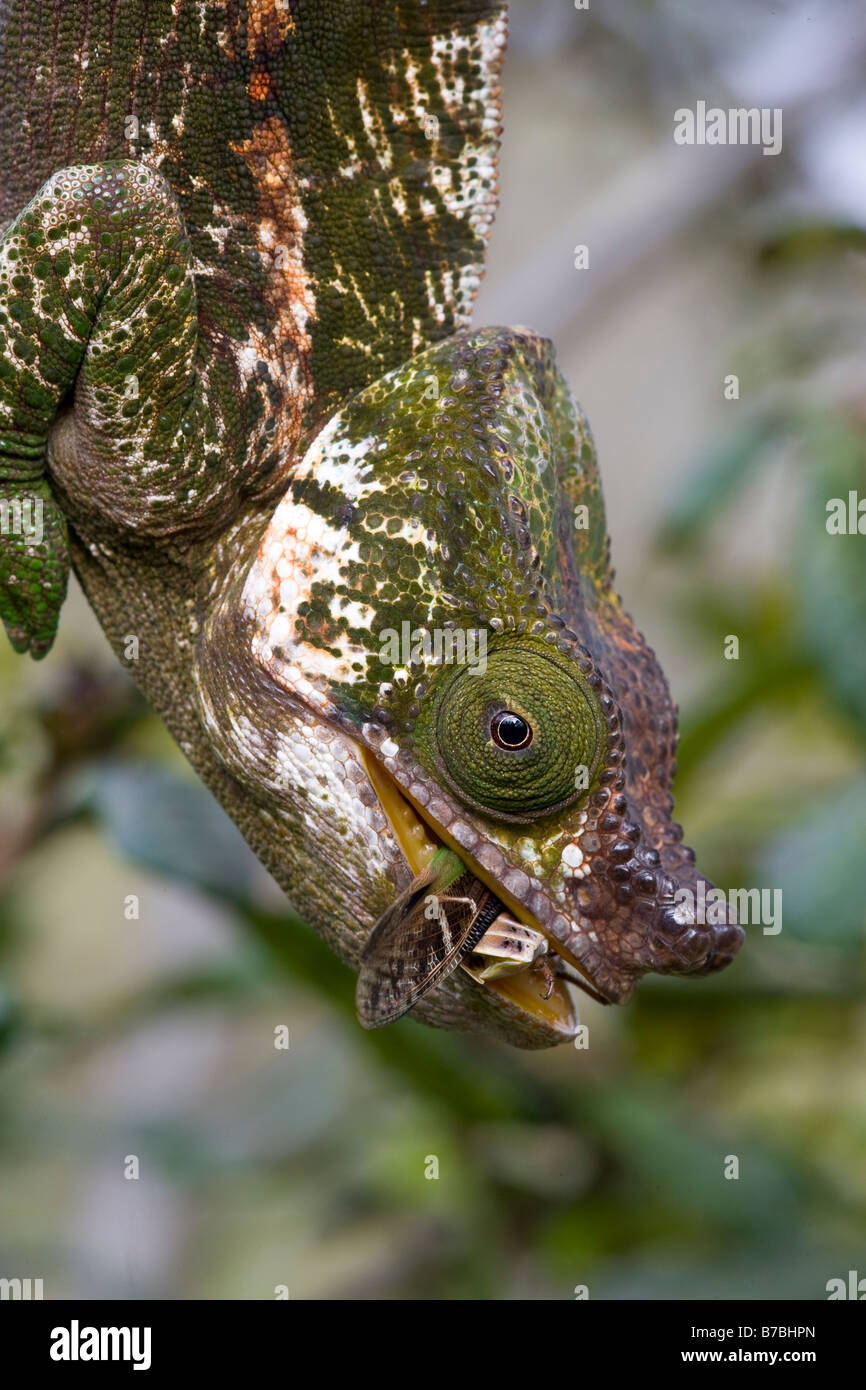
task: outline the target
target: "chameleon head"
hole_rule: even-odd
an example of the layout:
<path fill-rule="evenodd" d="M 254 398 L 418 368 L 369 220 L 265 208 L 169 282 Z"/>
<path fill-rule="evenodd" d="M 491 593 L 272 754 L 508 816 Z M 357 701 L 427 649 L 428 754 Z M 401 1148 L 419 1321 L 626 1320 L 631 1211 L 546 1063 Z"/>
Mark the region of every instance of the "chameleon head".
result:
<path fill-rule="evenodd" d="M 599 478 L 589 428 L 555 365 L 550 344 L 523 330 L 465 331 L 429 349 L 352 398 L 314 440 L 270 524 L 242 592 L 242 622 L 255 666 L 310 722 L 333 730 L 359 757 L 382 818 L 376 833 L 392 843 L 387 876 L 370 855 L 369 918 L 377 917 L 383 896 L 446 843 L 520 921 L 543 932 L 554 952 L 611 1002 L 624 1002 L 646 972 L 701 976 L 728 963 L 744 939 L 734 919 L 701 922 L 698 873 L 671 817 L 676 715 L 660 665 L 624 612 L 613 588 Z M 576 1026 L 561 990 L 552 1003 L 506 978 L 447 981 L 436 994 L 495 995 L 478 1006 L 486 1021 L 518 1012 L 541 1043 L 559 1040 Z M 361 942 L 370 923 L 357 923 Z"/>

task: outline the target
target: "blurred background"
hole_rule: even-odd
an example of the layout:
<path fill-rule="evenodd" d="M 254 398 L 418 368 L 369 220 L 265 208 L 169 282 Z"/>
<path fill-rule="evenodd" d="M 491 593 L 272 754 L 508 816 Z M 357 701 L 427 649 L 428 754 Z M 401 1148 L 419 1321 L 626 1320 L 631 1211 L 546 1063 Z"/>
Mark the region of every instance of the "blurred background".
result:
<path fill-rule="evenodd" d="M 475 322 L 526 323 L 550 336 L 597 435 L 619 591 L 664 665 L 683 716 L 677 811 L 703 871 L 720 886 L 782 888 L 783 932 L 772 937 L 753 927 L 741 956 L 725 974 L 695 984 L 649 977 L 628 1009 L 580 1003 L 591 1046 L 533 1054 L 404 1022 L 373 1035 L 354 1022 L 352 977 L 290 913 L 273 885 L 118 667 L 77 589 L 68 600 L 55 650 L 38 666 L 0 648 L 0 1275 L 43 1278 L 45 1298 L 252 1298 L 397 1299 L 571 1299 L 582 1284 L 593 1298 L 824 1298 L 827 1279 L 866 1269 L 866 950 L 866 536 L 827 535 L 827 500 L 866 494 L 866 63 L 866 14 L 858 1 L 594 0 L 586 13 L 567 0 L 514 0 L 505 78 L 501 205 Z M 674 110 L 708 104 L 783 107 L 783 149 L 675 146 Z M 590 269 L 574 269 L 576 245 L 589 246 Z M 724 1180 L 726 1155 L 739 1157 L 740 1179 Z M 739 637 L 739 660 L 724 659 L 728 636 Z M 724 398 L 729 375 L 739 377 L 739 399 Z M 279 1027 L 289 1028 L 288 1050 L 273 1045 Z"/>

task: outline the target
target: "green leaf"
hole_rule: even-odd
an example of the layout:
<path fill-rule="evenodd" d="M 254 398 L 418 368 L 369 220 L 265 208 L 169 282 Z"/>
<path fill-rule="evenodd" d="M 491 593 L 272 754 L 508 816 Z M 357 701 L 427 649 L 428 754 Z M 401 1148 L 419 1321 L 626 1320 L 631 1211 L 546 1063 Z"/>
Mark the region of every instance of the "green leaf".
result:
<path fill-rule="evenodd" d="M 764 1148 L 729 1126 L 716 1135 L 695 1116 L 694 1109 L 686 1109 L 665 1089 L 645 1080 L 639 1088 L 623 1080 L 612 1090 L 595 1089 L 584 1097 L 581 1108 L 594 1134 L 602 1137 L 617 1156 L 627 1176 L 628 1191 L 640 1201 L 660 1201 L 708 1231 L 715 1227 L 755 1241 L 779 1236 L 796 1223 L 806 1186 L 800 1176 Z M 739 1160 L 739 1179 L 725 1178 L 725 1168 L 730 1156 Z"/>
<path fill-rule="evenodd" d="M 839 416 L 819 416 L 808 421 L 802 443 L 809 476 L 807 499 L 800 523 L 795 581 L 799 594 L 800 642 L 846 711 L 866 730 L 866 534 L 830 534 L 827 529 L 829 500 L 838 499 L 848 506 L 849 492 L 866 499 L 866 443 L 862 434 Z"/>
<path fill-rule="evenodd" d="M 744 415 L 695 466 L 691 478 L 684 483 L 681 497 L 674 506 L 659 535 L 658 544 L 661 549 L 670 552 L 680 551 L 697 542 L 701 533 L 716 517 L 719 511 L 733 500 L 742 481 L 755 466 L 770 442 L 790 428 L 789 411 L 776 407 L 766 407 Z"/>
<path fill-rule="evenodd" d="M 788 828 L 765 848 L 756 878 L 771 884 L 783 885 L 783 930 L 786 937 L 841 946 L 864 945 L 866 936 L 866 777 L 862 777 L 812 809 L 799 828 Z"/>
<path fill-rule="evenodd" d="M 261 871 L 253 853 L 234 824 L 203 785 L 154 764 L 141 761 L 96 763 L 72 785 L 71 798 L 74 807 L 89 809 L 104 824 L 114 844 L 123 853 L 147 867 L 236 902 L 245 900 Z"/>
<path fill-rule="evenodd" d="M 765 266 L 780 266 L 795 267 L 827 257 L 837 258 L 850 251 L 863 252 L 866 248 L 866 229 L 854 223 L 839 223 L 815 220 L 785 227 L 775 235 L 767 238 L 759 248 L 759 262 Z"/>

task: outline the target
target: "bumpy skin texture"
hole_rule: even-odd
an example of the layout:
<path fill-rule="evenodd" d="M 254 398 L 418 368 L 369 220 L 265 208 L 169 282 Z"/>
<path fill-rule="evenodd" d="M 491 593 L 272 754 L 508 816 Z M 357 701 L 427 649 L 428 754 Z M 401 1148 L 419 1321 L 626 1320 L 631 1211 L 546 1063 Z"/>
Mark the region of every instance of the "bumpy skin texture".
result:
<path fill-rule="evenodd" d="M 672 894 L 698 877 L 670 814 L 676 717 L 662 673 L 613 593 L 600 486 L 589 429 L 555 367 L 550 346 L 526 331 L 466 329 L 494 206 L 504 15 L 490 0 L 90 0 L 89 5 L 0 0 L 0 159 L 5 235 L 0 252 L 0 489 L 10 501 L 43 500 L 43 534 L 3 535 L 0 611 L 15 646 L 39 656 L 50 646 L 70 558 L 116 652 L 139 640 L 132 671 L 188 757 L 299 910 L 351 965 L 373 923 L 410 876 L 364 767 L 367 747 L 474 865 L 566 948 L 612 999 L 625 999 L 646 970 L 698 975 L 726 963 L 742 940 L 737 926 L 702 927 L 685 919 Z M 380 634 L 407 621 L 414 627 L 485 627 L 492 653 L 519 641 L 545 648 L 590 692 L 594 745 L 590 786 L 556 813 L 519 826 L 488 815 L 454 787 L 437 742 L 443 671 L 424 660 L 403 671 L 381 667 Z M 428 1023 L 488 1030 L 529 1048 L 562 1038 L 459 971 L 417 1008 Z M 584 503 L 591 525 L 575 530 L 575 507 Z"/>

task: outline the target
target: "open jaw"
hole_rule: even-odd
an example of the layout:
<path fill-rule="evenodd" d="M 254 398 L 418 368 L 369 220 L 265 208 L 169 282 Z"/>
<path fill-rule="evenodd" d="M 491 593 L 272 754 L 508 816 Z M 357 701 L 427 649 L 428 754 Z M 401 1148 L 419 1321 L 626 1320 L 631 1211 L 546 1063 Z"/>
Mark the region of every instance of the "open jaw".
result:
<path fill-rule="evenodd" d="M 459 965 L 480 987 L 488 989 L 566 1039 L 574 1036 L 580 1022 L 566 982 L 574 983 L 601 1003 L 611 1002 L 595 988 L 584 967 L 532 917 L 523 904 L 516 902 L 486 870 L 412 799 L 368 749 L 360 747 L 364 768 L 393 834 L 414 877 L 427 869 L 437 851 L 444 845 L 457 853 L 469 871 L 501 901 L 504 907 L 478 945 Z M 503 962 L 511 958 L 500 973 L 489 974 L 501 952 Z M 519 944 L 525 964 L 511 955 Z M 539 943 L 533 959 L 532 941 Z M 567 972 L 570 965 L 577 974 Z"/>

